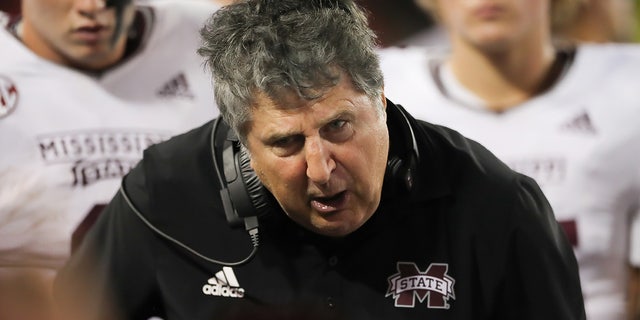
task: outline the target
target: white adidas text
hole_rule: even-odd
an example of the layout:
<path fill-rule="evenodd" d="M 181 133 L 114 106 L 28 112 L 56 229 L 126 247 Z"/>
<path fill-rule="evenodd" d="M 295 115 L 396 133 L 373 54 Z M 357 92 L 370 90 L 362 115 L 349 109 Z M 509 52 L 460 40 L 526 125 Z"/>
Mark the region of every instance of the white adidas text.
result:
<path fill-rule="evenodd" d="M 202 289 L 204 294 L 208 295 L 217 296 L 236 298 L 244 298 L 244 288 L 233 288 L 229 286 L 218 285 L 216 284 L 212 285 L 206 284 L 208 285 L 204 285 Z"/>
<path fill-rule="evenodd" d="M 244 298 L 245 289 L 241 288 L 236 278 L 232 268 L 228 267 L 223 267 L 223 269 L 215 274 L 215 276 L 209 279 L 206 284 L 202 287 L 202 290 L 205 295 L 209 295 L 222 297 L 239 298 Z"/>

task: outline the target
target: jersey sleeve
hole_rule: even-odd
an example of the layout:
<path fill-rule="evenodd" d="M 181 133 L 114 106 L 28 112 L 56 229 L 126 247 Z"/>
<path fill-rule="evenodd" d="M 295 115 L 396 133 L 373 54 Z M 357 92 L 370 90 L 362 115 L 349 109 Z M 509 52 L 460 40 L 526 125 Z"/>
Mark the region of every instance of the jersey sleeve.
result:
<path fill-rule="evenodd" d="M 513 228 L 508 236 L 508 256 L 505 276 L 501 285 L 502 306 L 495 307 L 498 313 L 503 313 L 498 319 L 585 319 L 585 312 L 578 271 L 577 263 L 571 247 L 562 229 L 555 219 L 552 209 L 536 183 L 528 177 L 522 176 L 518 179 L 518 193 L 513 212 L 515 216 Z"/>
<path fill-rule="evenodd" d="M 64 315 L 72 315 L 84 319 L 146 319 L 153 315 L 154 310 L 159 310 L 154 300 L 155 282 L 153 267 L 153 233 L 136 214 L 123 195 L 123 190 L 138 211 L 144 213 L 149 206 L 145 189 L 142 166 L 140 163 L 123 181 L 122 187 L 102 213 L 79 247 L 58 275 L 54 289 L 54 293 Z"/>
<path fill-rule="evenodd" d="M 67 202 L 58 200 L 70 197 L 70 192 L 64 188 L 52 188 L 51 184 L 56 185 L 59 177 L 49 172 L 39 165 L 34 163 L 24 163 L 20 165 L 10 165 L 0 169 L 0 268 L 5 267 L 27 266 L 55 270 L 60 267 L 68 256 L 67 237 L 70 228 L 65 213 L 70 209 Z"/>

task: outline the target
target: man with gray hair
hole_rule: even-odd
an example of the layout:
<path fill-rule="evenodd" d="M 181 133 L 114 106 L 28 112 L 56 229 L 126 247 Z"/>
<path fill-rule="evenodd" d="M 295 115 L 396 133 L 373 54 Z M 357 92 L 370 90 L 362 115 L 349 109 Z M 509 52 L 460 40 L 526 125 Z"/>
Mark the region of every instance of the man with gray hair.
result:
<path fill-rule="evenodd" d="M 93 306 L 89 319 L 103 317 L 107 310 L 129 320 L 157 316 L 167 319 L 238 319 L 257 310 L 286 317 L 288 309 L 301 319 L 300 310 L 331 319 L 585 319 L 576 263 L 570 246 L 540 190 L 532 180 L 507 168 L 480 145 L 445 128 L 418 121 L 384 96 L 374 34 L 367 26 L 366 15 L 352 0 L 249 0 L 230 5 L 216 12 L 202 30 L 203 45 L 199 51 L 212 72 L 216 101 L 222 116 L 197 129 L 145 150 L 144 160 L 124 179 L 120 190 L 57 280 L 61 301 Z"/>

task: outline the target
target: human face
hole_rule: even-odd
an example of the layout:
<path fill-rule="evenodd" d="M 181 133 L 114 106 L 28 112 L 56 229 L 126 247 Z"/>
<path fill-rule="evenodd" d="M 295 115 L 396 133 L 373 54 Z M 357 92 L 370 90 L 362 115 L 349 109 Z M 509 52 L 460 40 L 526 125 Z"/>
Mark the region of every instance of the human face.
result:
<path fill-rule="evenodd" d="M 453 45 L 468 45 L 487 52 L 495 52 L 508 50 L 517 46 L 523 47 L 523 43 L 530 41 L 544 41 L 550 37 L 550 0 L 437 0 L 437 11 L 441 20 L 449 32 Z"/>
<path fill-rule="evenodd" d="M 385 114 L 376 103 L 386 107 L 383 96 L 375 103 L 364 94 L 354 89 L 349 78 L 343 74 L 339 83 L 319 99 L 310 101 L 294 98 L 282 105 L 260 94 L 252 110 L 251 119 L 246 132 L 247 142 L 251 157 L 251 166 L 265 186 L 274 196 L 289 217 L 308 230 L 325 236 L 340 237 L 350 234 L 364 224 L 373 214 L 379 205 L 389 146 L 389 140 Z"/>
<path fill-rule="evenodd" d="M 76 68 L 97 71 L 108 67 L 119 61 L 123 56 L 126 39 L 125 35 L 133 20 L 135 8 L 132 2 L 126 6 L 122 16 L 122 27 L 113 41 L 116 32 L 117 20 L 115 7 L 105 7 L 105 0 L 23 0 L 22 13 L 21 37 L 24 43 L 37 54 L 56 63 Z"/>

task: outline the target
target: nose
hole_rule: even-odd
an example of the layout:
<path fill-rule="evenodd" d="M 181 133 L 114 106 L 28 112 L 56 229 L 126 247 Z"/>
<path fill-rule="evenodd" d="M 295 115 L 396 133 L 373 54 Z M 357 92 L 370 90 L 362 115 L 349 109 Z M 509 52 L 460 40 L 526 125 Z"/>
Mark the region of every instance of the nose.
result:
<path fill-rule="evenodd" d="M 76 9 L 84 16 L 92 17 L 97 13 L 105 9 L 106 7 L 106 0 L 77 0 L 76 3 Z"/>
<path fill-rule="evenodd" d="M 323 185 L 329 182 L 332 173 L 336 167 L 336 163 L 332 156 L 329 147 L 325 144 L 330 143 L 319 138 L 307 140 L 305 149 L 307 168 L 306 172 L 309 179 L 316 184 Z"/>

